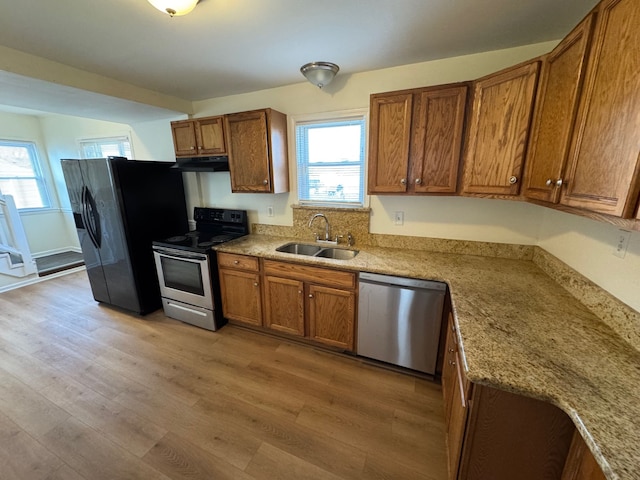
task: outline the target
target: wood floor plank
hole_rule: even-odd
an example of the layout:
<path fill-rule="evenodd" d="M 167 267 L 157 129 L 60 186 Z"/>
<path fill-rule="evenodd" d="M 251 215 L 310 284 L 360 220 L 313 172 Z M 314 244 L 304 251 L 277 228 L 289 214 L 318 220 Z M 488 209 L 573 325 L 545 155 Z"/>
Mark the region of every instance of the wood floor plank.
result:
<path fill-rule="evenodd" d="M 0 477 L 4 480 L 45 480 L 49 478 L 49 474 L 63 466 L 63 462 L 56 456 L 49 451 L 21 428 L 5 416 L 0 413 Z"/>
<path fill-rule="evenodd" d="M 0 349 L 0 364 L 3 369 L 27 385 L 36 390 L 43 388 L 56 381 L 60 376 L 60 372 L 48 364 L 12 345 L 3 343 Z"/>
<path fill-rule="evenodd" d="M 67 412 L 48 400 L 39 393 L 0 368 L 0 411 L 27 432 L 37 439 L 57 425 L 63 422 L 70 416 Z"/>
<path fill-rule="evenodd" d="M 47 480 L 87 480 L 87 478 L 81 475 L 64 463 L 61 467 L 54 471 L 50 472 L 46 479 Z M 25 478 L 24 480 L 29 480 Z"/>
<path fill-rule="evenodd" d="M 64 378 L 40 391 L 48 399 L 68 412 L 74 417 L 101 433 L 107 438 L 133 454 L 142 457 L 167 433 L 166 429 L 161 428 L 154 423 L 117 403 L 108 399 L 70 378 Z"/>
<path fill-rule="evenodd" d="M 321 432 L 316 432 L 301 425 L 268 414 L 259 408 L 235 399 L 225 398 L 221 395 L 214 399 L 202 399 L 193 408 L 212 418 L 227 421 L 251 432 L 255 437 L 299 458 L 330 472 L 348 479 L 359 478 L 363 468 L 366 455 L 363 451 L 340 441 L 333 439 Z"/>
<path fill-rule="evenodd" d="M 66 462 L 69 466 L 82 475 L 92 480 L 139 479 L 170 480 L 166 476 L 129 452 L 113 443 L 85 424 L 74 418 L 70 417 L 64 422 L 54 428 L 45 435 L 39 439 L 49 450 Z"/>
<path fill-rule="evenodd" d="M 342 478 L 286 452 L 275 447 L 265 442 L 261 446 L 252 461 L 245 471 L 250 474 L 257 480 L 339 480 Z"/>
<path fill-rule="evenodd" d="M 256 480 L 251 476 L 240 469 L 200 448 L 193 443 L 173 433 L 168 433 L 144 456 L 143 460 L 172 479 L 177 480 Z"/>
<path fill-rule="evenodd" d="M 65 345 L 59 344 L 50 344 L 33 353 L 34 357 L 53 366 L 62 374 L 69 376 L 98 393 L 111 400 L 128 388 L 138 388 L 140 384 L 90 359 L 86 359 L 83 355 Z"/>
<path fill-rule="evenodd" d="M 116 398 L 118 402 L 181 437 L 187 438 L 201 448 L 223 459 L 240 469 L 244 469 L 248 464 L 260 445 L 261 441 L 249 432 L 232 424 L 188 407 L 176 399 L 160 395 L 155 390 L 144 388 L 128 390 Z"/>

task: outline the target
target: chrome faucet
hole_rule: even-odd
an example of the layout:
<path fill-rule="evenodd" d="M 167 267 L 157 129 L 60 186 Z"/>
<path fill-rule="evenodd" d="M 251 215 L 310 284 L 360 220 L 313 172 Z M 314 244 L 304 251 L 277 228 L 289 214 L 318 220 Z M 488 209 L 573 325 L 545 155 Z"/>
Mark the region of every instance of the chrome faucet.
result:
<path fill-rule="evenodd" d="M 315 219 L 319 217 L 324 218 L 325 222 L 325 236 L 324 241 L 327 242 L 331 241 L 330 238 L 330 225 L 328 220 L 325 215 L 321 213 L 316 213 L 318 214 L 313 215 L 310 220 L 308 225 L 310 229 Z M 316 232 L 316 241 L 320 241 L 318 234 Z"/>

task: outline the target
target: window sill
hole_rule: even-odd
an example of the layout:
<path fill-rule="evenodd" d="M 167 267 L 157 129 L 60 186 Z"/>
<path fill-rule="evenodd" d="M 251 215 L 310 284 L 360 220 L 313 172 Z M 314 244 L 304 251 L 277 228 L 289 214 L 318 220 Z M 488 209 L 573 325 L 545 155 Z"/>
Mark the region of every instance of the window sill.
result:
<path fill-rule="evenodd" d="M 325 204 L 317 203 L 319 204 L 292 204 L 291 207 L 292 209 L 307 210 L 316 210 L 321 209 L 324 211 L 337 211 L 360 212 L 369 212 L 372 210 L 368 207 L 356 206 L 338 205 L 329 203 Z"/>

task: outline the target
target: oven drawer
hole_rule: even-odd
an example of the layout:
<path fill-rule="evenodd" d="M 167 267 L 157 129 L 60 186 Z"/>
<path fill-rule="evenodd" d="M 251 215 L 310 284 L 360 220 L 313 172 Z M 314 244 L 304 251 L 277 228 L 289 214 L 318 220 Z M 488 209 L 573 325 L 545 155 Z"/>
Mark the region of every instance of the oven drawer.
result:
<path fill-rule="evenodd" d="M 215 331 L 218 327 L 215 322 L 214 316 L 214 312 L 211 310 L 196 306 L 170 299 L 163 298 L 162 301 L 165 314 L 170 317 L 208 330 Z"/>
<path fill-rule="evenodd" d="M 245 270 L 248 271 L 259 272 L 259 263 L 258 258 L 250 256 L 233 254 L 219 252 L 217 255 L 218 263 L 219 267 L 227 267 Z"/>

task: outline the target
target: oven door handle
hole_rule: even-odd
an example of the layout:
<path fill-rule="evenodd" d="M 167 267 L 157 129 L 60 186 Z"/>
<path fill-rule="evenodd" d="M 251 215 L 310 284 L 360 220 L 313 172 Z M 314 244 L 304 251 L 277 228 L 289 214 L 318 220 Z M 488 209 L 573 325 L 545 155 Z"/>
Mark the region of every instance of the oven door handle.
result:
<path fill-rule="evenodd" d="M 154 246 L 153 250 L 157 252 L 158 254 L 169 257 L 195 261 L 207 261 L 207 256 L 201 254 L 189 253 L 183 252 L 179 253 L 174 250 L 165 249 L 161 247 Z"/>

